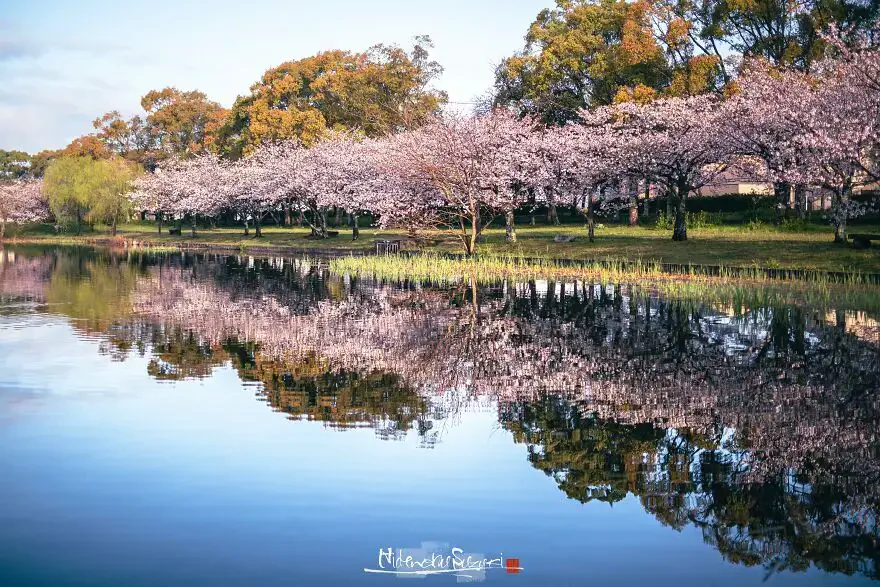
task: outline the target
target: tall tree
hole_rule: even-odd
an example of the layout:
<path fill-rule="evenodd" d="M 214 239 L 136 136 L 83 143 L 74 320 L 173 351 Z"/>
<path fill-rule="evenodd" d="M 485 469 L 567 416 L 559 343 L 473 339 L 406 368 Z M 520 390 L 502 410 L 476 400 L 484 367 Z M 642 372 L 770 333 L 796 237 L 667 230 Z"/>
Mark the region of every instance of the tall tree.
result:
<path fill-rule="evenodd" d="M 665 0 L 676 15 L 692 23 L 687 33 L 692 42 L 708 54 L 714 54 L 720 57 L 725 50 L 749 58 L 760 58 L 777 67 L 786 66 L 809 72 L 815 62 L 822 58 L 828 45 L 822 33 L 831 26 L 839 27 L 854 35 L 870 27 L 877 17 L 880 5 L 876 0 L 861 2 L 842 0 Z"/>
<path fill-rule="evenodd" d="M 162 153 L 188 156 L 199 153 L 205 150 L 208 131 L 217 119 L 225 115 L 225 110 L 218 104 L 209 100 L 204 93 L 196 90 L 185 91 L 170 87 L 159 90 L 152 90 L 142 97 L 141 104 L 147 114 L 146 121 L 157 141 Z"/>
<path fill-rule="evenodd" d="M 65 157 L 57 159 L 51 163 L 45 174 L 44 187 L 52 211 L 59 223 L 73 226 L 78 232 L 85 221 L 91 224 L 97 221 L 106 222 L 111 225 L 111 231 L 115 236 L 117 223 L 124 217 L 130 206 L 127 195 L 131 189 L 131 184 L 138 172 L 136 165 L 117 157 L 97 160 L 87 157 Z"/>
<path fill-rule="evenodd" d="M 126 121 L 118 111 L 112 111 L 93 121 L 97 138 L 101 140 L 109 150 L 127 159 L 143 164 L 148 167 L 153 167 L 156 157 L 154 152 L 158 145 L 155 129 L 137 114 Z"/>
<path fill-rule="evenodd" d="M 225 122 L 218 130 L 215 147 L 220 152 L 235 158 L 254 151 L 260 144 L 277 140 L 296 139 L 307 145 L 315 143 L 326 129 L 351 129 L 373 138 L 422 124 L 446 101 L 446 95 L 432 88 L 431 83 L 442 70 L 437 63 L 429 59 L 430 38 L 418 36 L 414 49 L 408 53 L 399 47 L 378 45 L 362 53 L 332 50 L 296 61 L 286 62 L 267 71 L 259 81 L 251 87 L 251 93 L 237 100 Z"/>
<path fill-rule="evenodd" d="M 496 68 L 495 105 L 517 103 L 526 112 L 540 115 L 546 122 L 556 124 L 575 119 L 580 108 L 611 104 L 622 87 L 660 88 L 669 84 L 671 69 L 662 47 L 652 32 L 650 6 L 647 2 L 627 2 L 623 0 L 557 0 L 555 8 L 543 10 L 527 30 L 525 49 L 505 60 Z"/>
<path fill-rule="evenodd" d="M 100 138 L 92 134 L 88 134 L 75 139 L 59 152 L 57 156 L 74 158 L 85 157 L 97 160 L 111 157 L 113 153 Z"/>

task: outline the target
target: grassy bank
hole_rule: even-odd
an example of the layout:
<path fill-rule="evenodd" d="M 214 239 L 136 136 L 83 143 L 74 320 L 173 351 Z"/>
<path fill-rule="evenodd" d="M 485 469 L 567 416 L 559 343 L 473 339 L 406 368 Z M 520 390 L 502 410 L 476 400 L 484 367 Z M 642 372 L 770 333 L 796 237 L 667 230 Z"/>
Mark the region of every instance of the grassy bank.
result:
<path fill-rule="evenodd" d="M 810 227 L 797 233 L 764 226 L 750 229 L 744 226 L 707 227 L 689 230 L 689 241 L 682 243 L 672 242 L 668 231 L 644 227 L 606 226 L 597 230 L 595 243 L 588 243 L 583 225 L 545 226 L 519 226 L 517 244 L 505 244 L 503 228 L 486 230 L 478 253 L 490 256 L 511 256 L 569 260 L 602 260 L 639 261 L 647 266 L 656 263 L 722 266 L 732 268 L 756 267 L 813 271 L 842 271 L 864 273 L 880 273 L 880 246 L 865 251 L 833 244 L 830 227 Z M 404 238 L 401 232 L 363 228 L 359 240 L 352 242 L 349 229 L 341 228 L 339 236 L 323 240 L 307 239 L 308 230 L 304 228 L 264 228 L 264 237 L 243 236 L 241 228 L 199 229 L 194 239 L 186 229 L 182 236 L 159 235 L 152 224 L 121 225 L 116 243 L 135 242 L 142 245 L 170 247 L 218 247 L 246 251 L 275 251 L 282 253 L 322 250 L 342 252 L 373 251 L 375 239 Z M 48 226 L 14 232 L 7 238 L 8 243 L 111 244 L 108 231 L 100 230 L 80 235 L 56 235 Z M 427 244 L 422 247 L 423 252 L 461 252 L 459 244 L 450 232 L 426 232 Z M 854 231 L 880 233 L 880 226 L 861 226 Z M 567 243 L 553 242 L 556 235 L 573 236 L 575 241 Z M 416 248 L 405 243 L 405 248 Z"/>
<path fill-rule="evenodd" d="M 703 302 L 720 302 L 729 307 L 742 308 L 767 307 L 782 304 L 806 305 L 815 308 L 855 309 L 875 312 L 880 311 L 880 287 L 858 272 L 831 275 L 824 272 L 810 271 L 794 273 L 783 280 L 773 278 L 762 269 L 729 269 L 722 267 L 710 273 L 699 267 L 682 268 L 681 272 L 672 274 L 656 263 L 622 263 L 613 261 L 576 263 L 508 256 L 484 255 L 478 258 L 457 258 L 429 253 L 420 255 L 347 256 L 329 261 L 330 272 L 383 281 L 415 281 L 426 285 L 493 284 L 503 280 L 521 281 L 535 279 L 562 281 L 582 280 L 587 283 L 624 286 L 645 293 L 659 293 L 666 296 Z"/>

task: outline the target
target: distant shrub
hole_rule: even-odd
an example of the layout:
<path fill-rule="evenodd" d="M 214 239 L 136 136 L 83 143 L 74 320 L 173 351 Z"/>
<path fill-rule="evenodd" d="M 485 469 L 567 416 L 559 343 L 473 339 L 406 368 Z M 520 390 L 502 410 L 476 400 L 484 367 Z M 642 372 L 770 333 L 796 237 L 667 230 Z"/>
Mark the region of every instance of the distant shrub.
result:
<path fill-rule="evenodd" d="M 674 216 L 668 216 L 665 212 L 661 210 L 658 214 L 655 223 L 654 228 L 660 230 L 670 230 L 673 228 L 674 220 Z"/>
<path fill-rule="evenodd" d="M 746 226 L 749 231 L 757 231 L 766 229 L 767 226 L 766 223 L 758 219 L 753 219 L 748 222 Z"/>
<path fill-rule="evenodd" d="M 720 220 L 716 215 L 712 215 L 704 211 L 692 212 L 688 211 L 685 216 L 687 227 L 695 229 L 706 228 L 712 226 L 720 225 Z M 668 216 L 662 209 L 657 216 L 654 228 L 660 230 L 672 230 L 674 226 L 675 218 L 674 214 Z"/>
<path fill-rule="evenodd" d="M 805 219 L 795 218 L 784 218 L 779 225 L 779 230 L 787 232 L 802 232 L 808 229 L 808 224 Z"/>
<path fill-rule="evenodd" d="M 759 210 L 772 210 L 774 203 L 773 198 L 769 196 L 759 196 L 748 194 L 733 194 L 731 195 L 707 196 L 689 196 L 687 202 L 688 211 L 696 212 L 719 213 L 747 213 L 752 216 L 756 215 Z M 659 209 L 666 209 L 666 198 L 659 198 L 655 200 Z"/>

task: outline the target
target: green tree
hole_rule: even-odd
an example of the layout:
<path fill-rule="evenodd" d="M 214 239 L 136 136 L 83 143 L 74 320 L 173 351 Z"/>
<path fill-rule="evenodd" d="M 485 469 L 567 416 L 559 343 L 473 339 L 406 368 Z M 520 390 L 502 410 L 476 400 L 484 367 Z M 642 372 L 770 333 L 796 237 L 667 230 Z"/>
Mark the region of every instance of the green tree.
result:
<path fill-rule="evenodd" d="M 93 159 L 89 157 L 60 157 L 50 164 L 45 174 L 44 183 L 44 190 L 48 197 L 49 205 L 60 225 L 73 226 L 78 233 L 85 221 L 91 225 L 97 221 L 107 222 L 111 227 L 111 233 L 115 235 L 118 221 L 124 218 L 129 208 L 129 203 L 126 195 L 130 190 L 130 183 L 139 172 L 138 166 L 117 157 L 110 159 Z"/>
<path fill-rule="evenodd" d="M 116 235 L 119 221 L 127 218 L 131 210 L 131 201 L 127 195 L 131 190 L 131 183 L 142 170 L 138 165 L 119 157 L 95 162 L 94 183 L 89 200 L 89 210 L 87 218 L 91 221 L 100 221 L 110 226 L 112 236 Z"/>
<path fill-rule="evenodd" d="M 94 160 L 86 157 L 59 157 L 50 163 L 44 174 L 44 190 L 48 198 L 49 206 L 59 225 L 72 227 L 75 231 L 80 232 L 88 210 L 88 203 L 91 187 L 91 174 L 94 167 Z"/>
<path fill-rule="evenodd" d="M 874 23 L 880 11 L 880 4 L 875 0 L 864 2 L 854 2 L 843 0 L 809 0 L 802 2 L 779 0 L 668 0 L 669 10 L 675 12 L 678 17 L 691 23 L 689 34 L 692 41 L 706 53 L 721 56 L 723 49 L 748 56 L 761 57 L 776 66 L 792 66 L 808 72 L 813 63 L 825 54 L 827 44 L 820 33 L 831 25 L 853 32 L 864 30 Z"/>
<path fill-rule="evenodd" d="M 44 150 L 35 154 L 30 157 L 30 163 L 28 175 L 33 179 L 39 179 L 43 177 L 47 169 L 52 162 L 61 155 L 59 150 Z"/>
<path fill-rule="evenodd" d="M 573 119 L 581 108 L 611 103 L 621 87 L 633 86 L 660 87 L 669 82 L 671 72 L 662 47 L 652 33 L 648 5 L 644 2 L 633 3 L 622 0 L 575 1 L 557 0 L 556 9 L 543 9 L 528 29 L 525 48 L 520 52 L 502 61 L 496 70 L 494 101 L 496 105 L 516 103 L 527 113 L 538 114 L 548 123 L 557 124 Z"/>
<path fill-rule="evenodd" d="M 30 156 L 24 152 L 15 150 L 9 151 L 0 149 L 0 180 L 8 180 L 21 179 L 28 173 L 30 165 Z"/>

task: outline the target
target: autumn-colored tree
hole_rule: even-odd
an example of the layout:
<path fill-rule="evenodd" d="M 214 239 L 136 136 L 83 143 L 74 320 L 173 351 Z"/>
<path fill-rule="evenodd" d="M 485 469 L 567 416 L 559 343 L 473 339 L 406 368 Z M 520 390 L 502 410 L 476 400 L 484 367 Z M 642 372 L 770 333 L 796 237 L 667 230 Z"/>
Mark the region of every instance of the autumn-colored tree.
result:
<path fill-rule="evenodd" d="M 253 152 L 258 145 L 277 140 L 297 139 L 307 146 L 315 143 L 327 129 L 358 131 L 369 137 L 383 136 L 396 131 L 421 125 L 446 101 L 446 95 L 431 88 L 430 84 L 443 69 L 428 57 L 429 37 L 417 37 L 414 49 L 408 53 L 399 47 L 378 45 L 361 54 L 338 50 L 327 51 L 296 61 L 287 62 L 268 70 L 252 88 L 249 96 L 239 97 L 218 133 L 215 147 L 220 152 L 234 158 Z"/>
<path fill-rule="evenodd" d="M 142 97 L 141 104 L 147 114 L 146 120 L 163 153 L 187 156 L 205 151 L 206 130 L 224 111 L 220 105 L 207 99 L 206 95 L 199 91 L 184 91 L 171 87 L 160 90 L 152 90 Z"/>
<path fill-rule="evenodd" d="M 141 117 L 137 115 L 125 120 L 118 111 L 112 111 L 93 121 L 93 126 L 96 130 L 96 135 L 106 146 L 111 151 L 130 160 L 152 167 L 155 156 L 153 152 L 157 146 L 155 129 Z"/>
<path fill-rule="evenodd" d="M 75 158 L 86 157 L 96 160 L 110 158 L 114 154 L 98 136 L 90 134 L 76 138 L 58 153 L 58 156 L 63 157 Z"/>

